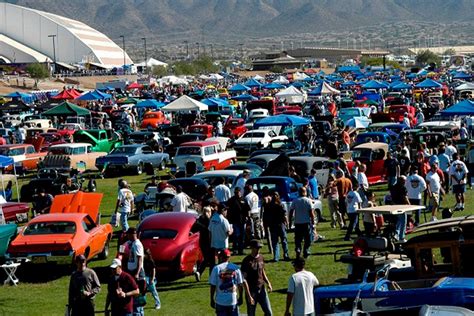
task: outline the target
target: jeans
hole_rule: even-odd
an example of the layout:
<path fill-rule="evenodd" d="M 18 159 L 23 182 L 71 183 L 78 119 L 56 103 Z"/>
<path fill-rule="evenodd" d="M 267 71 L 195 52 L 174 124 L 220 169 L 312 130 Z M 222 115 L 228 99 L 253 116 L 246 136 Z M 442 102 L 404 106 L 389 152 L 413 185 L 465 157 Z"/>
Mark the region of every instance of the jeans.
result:
<path fill-rule="evenodd" d="M 151 278 L 147 276 L 148 277 L 146 277 L 147 289 L 151 294 L 154 299 L 155 303 L 155 307 L 157 305 L 161 305 L 161 304 L 158 293 L 156 287 L 155 282 L 156 284 L 156 280 L 153 282 L 151 282 Z"/>
<path fill-rule="evenodd" d="M 144 313 L 144 307 L 142 306 L 134 306 L 133 315 L 134 316 L 142 316 L 146 315 Z"/>
<path fill-rule="evenodd" d="M 283 250 L 284 254 L 284 258 L 289 257 L 288 252 L 288 246 L 286 229 L 284 224 L 280 224 L 279 226 L 269 227 L 271 238 L 272 245 L 274 256 L 274 260 L 277 261 L 280 259 L 280 255 L 279 240 L 281 240 Z"/>
<path fill-rule="evenodd" d="M 125 212 L 120 212 L 120 222 L 122 229 L 122 231 L 126 232 L 129 229 L 128 218 L 129 213 Z"/>
<path fill-rule="evenodd" d="M 217 316 L 239 316 L 239 312 L 238 305 L 225 306 L 217 304 L 216 305 L 215 310 Z"/>
<path fill-rule="evenodd" d="M 232 233 L 233 239 L 233 248 L 234 252 L 237 251 L 240 253 L 243 253 L 245 237 L 245 226 L 246 225 L 238 223 L 240 224 L 233 224 L 233 235 Z"/>
<path fill-rule="evenodd" d="M 388 187 L 390 188 L 394 186 L 397 182 L 397 177 L 395 176 L 389 176 L 387 177 Z"/>
<path fill-rule="evenodd" d="M 94 316 L 95 312 L 94 305 L 94 301 L 89 299 L 84 299 L 86 300 L 79 300 L 74 303 L 70 306 L 71 310 L 70 316 Z"/>
<path fill-rule="evenodd" d="M 398 235 L 398 240 L 402 240 L 405 239 L 406 226 L 407 222 L 407 217 L 406 213 L 402 213 L 404 214 L 397 215 L 396 232 L 397 237 Z"/>
<path fill-rule="evenodd" d="M 272 311 L 268 295 L 264 285 L 261 289 L 252 289 L 251 288 L 250 293 L 256 304 L 252 305 L 247 301 L 247 312 L 248 316 L 255 316 L 256 312 L 257 303 L 260 304 L 260 305 L 265 316 L 270 316 L 272 315 Z"/>
<path fill-rule="evenodd" d="M 357 213 L 348 213 L 349 221 L 350 221 L 349 224 L 346 235 L 345 234 L 345 239 L 349 239 L 353 231 L 359 235 L 360 237 L 361 233 L 361 232 L 359 228 L 359 214 Z"/>
<path fill-rule="evenodd" d="M 303 239 L 304 241 L 304 248 L 303 252 L 304 256 L 309 254 L 309 249 L 311 244 L 310 233 L 311 227 L 309 223 L 305 223 L 307 224 L 295 224 L 295 250 L 298 257 L 301 253 L 301 246 Z"/>
<path fill-rule="evenodd" d="M 418 225 L 420 222 L 421 209 L 417 209 L 419 210 L 415 211 L 415 225 Z M 421 205 L 421 199 L 409 199 L 410 204 L 413 205 Z"/>

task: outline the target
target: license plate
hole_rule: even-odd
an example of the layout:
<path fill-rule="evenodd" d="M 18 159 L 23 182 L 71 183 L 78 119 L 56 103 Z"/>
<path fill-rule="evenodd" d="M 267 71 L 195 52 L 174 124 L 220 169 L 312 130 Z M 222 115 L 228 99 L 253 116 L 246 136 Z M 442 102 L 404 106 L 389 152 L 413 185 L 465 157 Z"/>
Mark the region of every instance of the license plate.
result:
<path fill-rule="evenodd" d="M 36 264 L 47 263 L 47 260 L 45 256 L 37 256 L 32 258 L 32 262 Z"/>

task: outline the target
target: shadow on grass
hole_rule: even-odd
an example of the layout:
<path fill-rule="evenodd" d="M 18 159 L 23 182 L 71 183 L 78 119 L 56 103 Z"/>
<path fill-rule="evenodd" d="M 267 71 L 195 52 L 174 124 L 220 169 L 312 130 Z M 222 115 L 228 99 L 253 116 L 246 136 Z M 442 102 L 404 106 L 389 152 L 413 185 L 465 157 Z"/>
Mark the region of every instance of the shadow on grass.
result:
<path fill-rule="evenodd" d="M 40 264 L 24 263 L 17 269 L 16 275 L 22 282 L 33 283 L 43 283 L 53 281 L 61 278 L 65 276 L 69 276 L 73 271 L 73 267 L 70 265 L 60 265 L 52 263 Z"/>

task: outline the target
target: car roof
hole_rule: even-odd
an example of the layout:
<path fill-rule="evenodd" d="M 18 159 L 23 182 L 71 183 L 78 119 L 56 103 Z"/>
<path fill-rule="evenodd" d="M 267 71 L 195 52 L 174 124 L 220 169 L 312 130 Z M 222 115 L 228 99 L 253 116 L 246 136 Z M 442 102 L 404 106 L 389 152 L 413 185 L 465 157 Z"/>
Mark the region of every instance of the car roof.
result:
<path fill-rule="evenodd" d="M 249 182 L 260 182 L 261 179 L 263 183 L 266 180 L 274 181 L 277 180 L 289 180 L 287 179 L 294 180 L 290 177 L 282 176 L 260 176 L 256 178 L 251 178 L 246 181 Z"/>
<path fill-rule="evenodd" d="M 147 147 L 149 146 L 145 144 L 128 144 L 126 145 L 120 145 L 119 148 L 125 147 L 126 148 L 136 148 L 148 146 Z"/>
<path fill-rule="evenodd" d="M 184 227 L 193 225 L 196 220 L 196 216 L 194 214 L 181 212 L 165 212 L 151 215 L 145 218 L 140 224 L 138 228 L 139 231 L 156 228 L 169 229 L 173 229 L 179 231 L 181 231 Z"/>
<path fill-rule="evenodd" d="M 468 216 L 448 218 L 449 219 L 441 219 L 437 221 L 433 222 L 429 222 L 422 224 L 415 228 L 415 232 L 425 231 L 430 230 L 453 227 L 457 226 L 472 225 L 474 224 L 474 215 L 468 215 Z"/>
<path fill-rule="evenodd" d="M 182 147 L 187 146 L 192 147 L 190 146 L 201 147 L 216 145 L 219 145 L 219 142 L 215 141 L 194 141 L 192 142 L 185 142 L 178 146 Z"/>
<path fill-rule="evenodd" d="M 197 177 L 197 178 L 201 177 L 212 176 L 240 176 L 238 175 L 242 174 L 243 170 L 215 170 L 211 171 L 207 171 L 196 174 L 191 177 Z"/>
<path fill-rule="evenodd" d="M 76 221 L 81 220 L 86 216 L 89 214 L 85 213 L 53 213 L 51 214 L 45 214 L 39 215 L 30 220 L 28 224 L 37 223 L 37 222 L 56 221 Z"/>
<path fill-rule="evenodd" d="M 30 144 L 8 144 L 4 145 L 0 145 L 0 148 L 8 148 L 8 149 L 12 148 L 16 148 L 29 147 L 33 145 Z"/>
<path fill-rule="evenodd" d="M 91 147 L 92 145 L 88 143 L 66 143 L 62 144 L 59 144 L 50 146 L 50 148 L 59 148 L 63 147 L 74 148 L 82 147 L 84 146 Z"/>
<path fill-rule="evenodd" d="M 370 143 L 365 143 L 355 146 L 354 149 L 377 149 L 382 148 L 388 151 L 388 144 L 379 142 L 368 142 Z"/>
<path fill-rule="evenodd" d="M 425 208 L 424 206 L 412 205 L 381 205 L 383 206 L 379 206 L 364 208 L 357 210 L 358 212 L 363 213 L 370 213 L 391 214 L 402 214 L 408 212 L 410 212 Z"/>
<path fill-rule="evenodd" d="M 290 162 L 293 161 L 310 161 L 314 162 L 321 161 L 329 161 L 329 158 L 324 157 L 310 156 L 289 156 Z"/>

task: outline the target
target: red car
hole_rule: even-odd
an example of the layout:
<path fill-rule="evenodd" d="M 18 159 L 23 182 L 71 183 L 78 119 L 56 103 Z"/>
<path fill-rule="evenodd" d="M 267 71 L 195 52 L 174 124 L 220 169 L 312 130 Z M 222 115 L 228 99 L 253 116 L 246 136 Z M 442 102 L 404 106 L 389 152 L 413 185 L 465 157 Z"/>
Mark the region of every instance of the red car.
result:
<path fill-rule="evenodd" d="M 356 159 L 363 163 L 367 165 L 366 174 L 367 178 L 370 185 L 386 183 L 386 180 L 383 173 L 384 165 L 387 153 L 389 149 L 388 144 L 384 143 L 374 142 L 369 143 L 364 143 L 354 147 L 352 150 L 352 161 L 348 161 L 347 164 L 349 171 L 352 172 Z"/>
<path fill-rule="evenodd" d="M 298 106 L 278 106 L 276 109 L 275 115 L 283 114 L 292 115 L 296 115 L 298 116 L 302 114 L 302 111 L 300 107 Z"/>
<path fill-rule="evenodd" d="M 159 274 L 180 277 L 192 275 L 203 260 L 202 253 L 199 244 L 199 233 L 192 233 L 191 229 L 196 221 L 196 216 L 189 213 L 176 213 L 172 212 L 155 214 L 145 218 L 140 224 L 138 228 L 139 237 L 142 242 L 145 249 L 150 248 L 153 258 L 157 265 L 157 270 Z"/>
<path fill-rule="evenodd" d="M 99 209 L 103 193 L 92 193 L 79 192 L 72 194 L 56 195 L 49 214 L 40 215 L 34 218 L 25 226 L 17 237 L 11 243 L 8 249 L 9 256 L 15 258 L 28 258 L 34 263 L 54 262 L 71 264 L 78 255 L 84 255 L 88 260 L 98 255 L 101 260 L 107 258 L 109 251 L 109 244 L 113 230 L 110 224 L 101 225 L 99 221 Z"/>
<path fill-rule="evenodd" d="M 195 125 L 191 125 L 188 129 L 188 133 L 202 134 L 209 138 L 209 137 L 213 137 L 213 132 L 214 128 L 212 125 L 208 124 L 193 124 Z"/>
<path fill-rule="evenodd" d="M 224 134 L 232 138 L 237 139 L 247 131 L 247 129 L 244 124 L 246 124 L 245 123 L 244 119 L 240 118 L 229 118 L 226 122 L 223 129 L 224 129 Z"/>
<path fill-rule="evenodd" d="M 30 210 L 30 207 L 28 203 L 16 202 L 8 202 L 0 205 L 3 211 L 5 220 L 6 223 L 13 222 L 17 223 L 26 222 L 28 219 L 28 214 Z"/>

